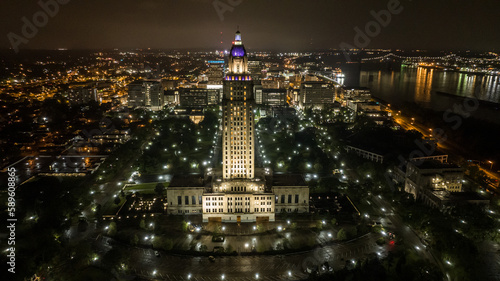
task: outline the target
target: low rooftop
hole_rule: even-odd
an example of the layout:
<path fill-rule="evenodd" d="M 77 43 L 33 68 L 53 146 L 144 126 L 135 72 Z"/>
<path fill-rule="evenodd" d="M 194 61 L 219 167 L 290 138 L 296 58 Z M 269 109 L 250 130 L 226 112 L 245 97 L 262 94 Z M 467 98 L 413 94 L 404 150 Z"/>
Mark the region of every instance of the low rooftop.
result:
<path fill-rule="evenodd" d="M 436 160 L 426 160 L 421 163 L 420 163 L 413 161 L 412 162 L 413 165 L 420 169 L 460 169 L 460 166 L 456 165 L 457 164 L 446 163 L 442 163 Z"/>
<path fill-rule="evenodd" d="M 307 184 L 302 176 L 303 175 L 295 174 L 274 174 L 271 179 L 266 179 L 266 182 L 271 183 L 272 183 L 272 186 L 307 186 Z"/>
<path fill-rule="evenodd" d="M 169 185 L 169 187 L 205 187 L 207 183 L 204 180 L 203 176 L 201 175 L 174 175 Z"/>

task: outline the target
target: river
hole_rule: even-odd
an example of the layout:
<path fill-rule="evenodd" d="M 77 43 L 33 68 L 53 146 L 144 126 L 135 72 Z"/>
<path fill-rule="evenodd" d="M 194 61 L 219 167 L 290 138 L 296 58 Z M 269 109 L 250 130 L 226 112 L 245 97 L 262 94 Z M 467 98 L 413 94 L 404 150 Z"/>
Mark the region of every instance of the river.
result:
<path fill-rule="evenodd" d="M 346 75 L 345 84 L 349 86 L 358 86 L 370 88 L 373 96 L 394 105 L 409 103 L 415 103 L 420 106 L 438 111 L 445 111 L 453 108 L 455 104 L 462 104 L 467 101 L 472 105 L 479 100 L 480 107 L 471 114 L 476 118 L 500 124 L 500 76 L 495 76 L 480 74 L 475 74 L 420 67 L 410 67 L 402 65 L 372 64 L 361 64 L 355 63 L 344 65 L 340 67 Z"/>

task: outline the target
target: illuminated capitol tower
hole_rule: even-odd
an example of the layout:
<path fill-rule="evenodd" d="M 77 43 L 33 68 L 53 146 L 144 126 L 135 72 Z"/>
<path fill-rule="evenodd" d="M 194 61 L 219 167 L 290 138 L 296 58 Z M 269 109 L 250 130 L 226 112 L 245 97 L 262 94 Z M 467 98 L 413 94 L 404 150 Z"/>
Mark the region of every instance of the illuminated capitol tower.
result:
<path fill-rule="evenodd" d="M 222 130 L 222 175 L 216 176 L 213 182 L 211 192 L 203 195 L 203 221 L 248 222 L 260 219 L 274 221 L 274 196 L 271 191 L 266 191 L 264 177 L 255 178 L 255 132 L 253 108 L 254 107 L 253 84 L 248 69 L 248 62 L 247 53 L 241 39 L 241 35 L 238 30 L 228 60 L 228 69 L 223 85 L 223 98 L 222 105 L 223 109 Z"/>
<path fill-rule="evenodd" d="M 300 175 L 271 175 L 270 171 L 262 168 L 255 169 L 255 145 L 254 102 L 253 83 L 248 72 L 248 62 L 247 53 L 243 45 L 240 32 L 238 30 L 228 60 L 228 71 L 223 83 L 222 152 L 222 171 L 218 171 L 212 174 L 213 176 L 211 187 L 200 189 L 178 189 L 180 193 L 171 195 L 178 200 L 170 200 L 172 204 L 170 213 L 187 214 L 197 214 L 199 209 L 189 204 L 189 198 L 197 196 L 198 192 L 204 191 L 201 202 L 203 221 L 240 222 L 275 221 L 275 213 L 308 212 L 309 208 L 309 188 Z"/>
<path fill-rule="evenodd" d="M 254 105 L 253 90 L 253 83 L 248 72 L 248 60 L 246 51 L 242 42 L 240 32 L 237 31 L 229 57 L 228 66 L 228 72 L 225 78 L 224 84 L 223 105 L 223 179 L 253 179 L 255 171 L 254 167 L 255 161 L 254 148 L 255 142 L 254 133 L 253 103 Z"/>

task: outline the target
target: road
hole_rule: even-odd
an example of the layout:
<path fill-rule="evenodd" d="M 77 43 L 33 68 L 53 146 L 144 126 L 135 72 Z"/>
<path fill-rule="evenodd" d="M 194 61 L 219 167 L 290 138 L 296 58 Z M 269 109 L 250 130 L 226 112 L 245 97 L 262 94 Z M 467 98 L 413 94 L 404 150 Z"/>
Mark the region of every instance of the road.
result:
<path fill-rule="evenodd" d="M 424 245 L 419 237 L 413 229 L 403 223 L 402 219 L 399 215 L 395 213 L 393 207 L 381 196 L 371 196 L 372 202 L 376 204 L 380 211 L 379 212 L 383 217 L 391 222 L 397 236 L 398 235 L 402 235 L 404 239 L 405 245 L 411 247 L 421 256 L 428 260 L 428 261 L 437 265 L 443 270 L 442 263 L 437 260 L 431 253 L 429 248 Z"/>
<path fill-rule="evenodd" d="M 168 255 L 155 256 L 153 249 L 114 245 L 113 247 L 124 247 L 130 257 L 130 267 L 135 274 L 146 280 L 153 280 L 157 278 L 163 280 L 189 280 L 187 276 L 191 276 L 191 280 L 221 280 L 224 273 L 225 280 L 255 280 L 258 273 L 259 280 L 299 280 L 307 277 L 306 269 L 320 266 L 326 261 L 336 270 L 342 268 L 347 264 L 352 264 L 353 260 L 364 258 L 371 253 L 377 253 L 381 256 L 385 256 L 387 252 L 387 246 L 378 246 L 375 241 L 382 235 L 370 233 L 357 239 L 339 244 L 324 246 L 311 251 L 297 253 L 280 256 L 268 256 L 264 255 L 244 256 L 217 257 L 214 262 L 210 262 L 207 257 L 199 257 Z M 103 238 L 100 242 L 103 253 L 112 246 L 105 241 L 110 238 Z"/>

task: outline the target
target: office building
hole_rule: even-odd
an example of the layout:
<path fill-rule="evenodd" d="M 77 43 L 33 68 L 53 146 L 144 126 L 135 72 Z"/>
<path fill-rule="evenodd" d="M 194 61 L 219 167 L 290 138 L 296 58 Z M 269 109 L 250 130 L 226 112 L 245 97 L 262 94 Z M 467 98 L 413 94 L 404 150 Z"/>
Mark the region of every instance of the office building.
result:
<path fill-rule="evenodd" d="M 155 111 L 163 109 L 164 103 L 164 91 L 161 82 L 153 80 L 142 80 L 138 81 L 134 81 L 128 85 L 128 108 L 143 108 Z"/>

